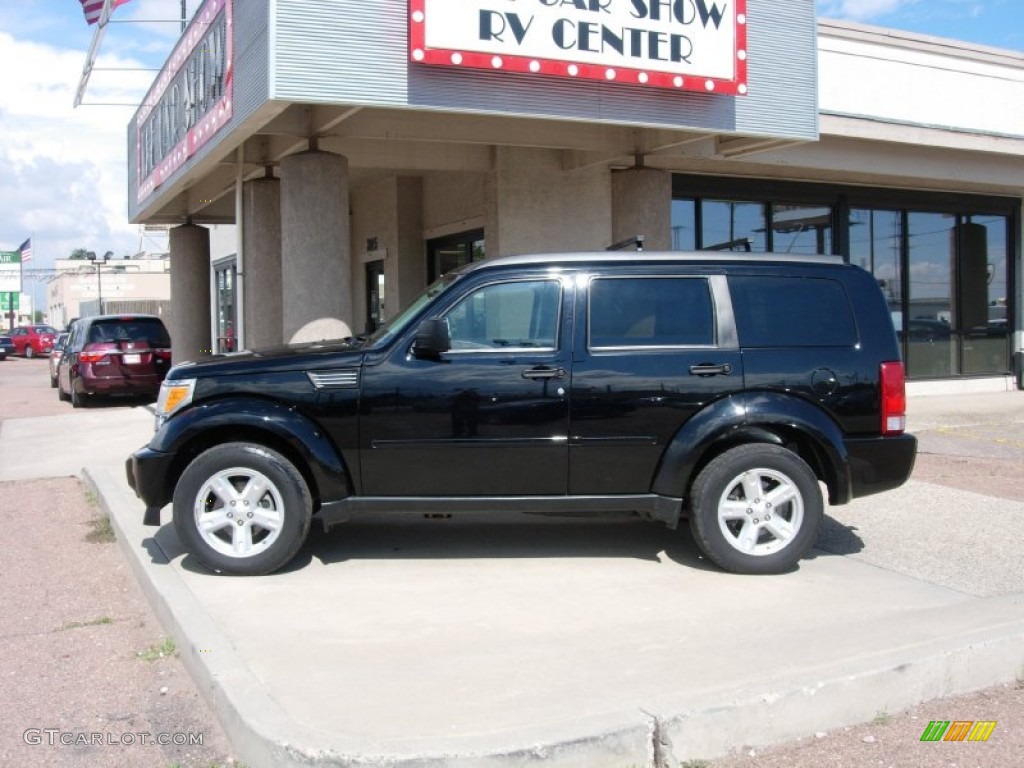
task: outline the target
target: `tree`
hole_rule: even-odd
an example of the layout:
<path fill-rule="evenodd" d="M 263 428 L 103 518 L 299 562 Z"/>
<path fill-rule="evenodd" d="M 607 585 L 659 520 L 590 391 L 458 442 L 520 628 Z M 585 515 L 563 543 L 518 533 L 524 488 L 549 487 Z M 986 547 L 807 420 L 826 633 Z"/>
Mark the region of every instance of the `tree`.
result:
<path fill-rule="evenodd" d="M 76 248 L 70 253 L 69 259 L 74 260 L 84 260 L 88 259 L 88 251 L 83 248 Z"/>

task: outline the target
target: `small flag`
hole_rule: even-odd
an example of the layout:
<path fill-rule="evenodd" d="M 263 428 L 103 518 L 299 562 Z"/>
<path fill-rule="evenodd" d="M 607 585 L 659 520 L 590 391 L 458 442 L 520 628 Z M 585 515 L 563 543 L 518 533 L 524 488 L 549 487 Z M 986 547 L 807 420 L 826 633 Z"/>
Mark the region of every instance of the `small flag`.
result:
<path fill-rule="evenodd" d="M 24 263 L 30 261 L 33 256 L 31 237 L 22 243 L 18 250 L 21 255 L 21 262 Z"/>
<path fill-rule="evenodd" d="M 104 5 L 104 0 L 80 0 L 85 18 L 89 25 L 96 24 L 100 19 Z M 130 0 L 111 0 L 111 10 L 129 1 Z"/>

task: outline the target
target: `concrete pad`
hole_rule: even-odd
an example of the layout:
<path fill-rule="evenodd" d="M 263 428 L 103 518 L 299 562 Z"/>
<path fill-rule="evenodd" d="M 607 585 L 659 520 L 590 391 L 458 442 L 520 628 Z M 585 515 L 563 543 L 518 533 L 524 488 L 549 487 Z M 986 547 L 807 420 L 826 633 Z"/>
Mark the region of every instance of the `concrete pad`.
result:
<path fill-rule="evenodd" d="M 242 758 L 249 765 L 521 766 L 531 764 L 620 768 L 710 757 L 742 744 L 763 744 L 862 720 L 932 698 L 1012 679 L 1024 664 L 1024 599 L 1019 593 L 980 597 L 918 578 L 914 566 L 899 574 L 855 556 L 839 557 L 822 550 L 793 573 L 775 577 L 739 577 L 705 566 L 687 534 L 649 523 L 548 520 L 519 515 L 428 520 L 395 516 L 361 521 L 314 534 L 291 569 L 261 578 L 214 577 L 183 553 L 170 524 L 158 530 L 141 527 L 142 507 L 127 487 L 120 467 L 90 465 L 87 474 L 110 513 L 120 542 Z M 898 539 L 941 559 L 957 529 L 944 539 L 906 535 L 930 524 L 930 507 L 917 503 L 925 491 L 936 508 L 964 509 L 964 492 L 928 485 L 898 504 L 887 494 L 874 499 L 906 528 Z"/>
<path fill-rule="evenodd" d="M 80 409 L 66 414 L 3 420 L 0 435 L 0 481 L 19 480 L 79 475 L 86 464 L 123 464 L 129 453 L 148 442 L 154 430 L 154 414 L 147 406 L 122 407 Z"/>

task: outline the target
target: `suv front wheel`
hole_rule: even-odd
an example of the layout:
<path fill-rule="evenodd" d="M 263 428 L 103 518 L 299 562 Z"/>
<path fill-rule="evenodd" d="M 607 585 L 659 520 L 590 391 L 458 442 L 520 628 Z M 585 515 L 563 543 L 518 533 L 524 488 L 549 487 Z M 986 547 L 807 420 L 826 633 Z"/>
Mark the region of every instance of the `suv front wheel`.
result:
<path fill-rule="evenodd" d="M 181 476 L 173 495 L 173 517 L 176 530 L 186 548 L 213 570 L 231 574 L 258 575 L 275 571 L 293 558 L 307 537 L 312 517 L 311 495 L 303 476 L 284 456 L 264 446 L 248 443 L 226 443 L 209 449 L 194 459 Z"/>
<path fill-rule="evenodd" d="M 823 498 L 816 476 L 807 464 L 793 452 L 775 445 L 749 444 L 732 448 L 714 459 L 700 472 L 692 487 L 690 497 L 690 527 L 697 544 L 707 557 L 727 571 L 746 574 L 777 574 L 791 569 L 815 543 L 823 516 Z"/>

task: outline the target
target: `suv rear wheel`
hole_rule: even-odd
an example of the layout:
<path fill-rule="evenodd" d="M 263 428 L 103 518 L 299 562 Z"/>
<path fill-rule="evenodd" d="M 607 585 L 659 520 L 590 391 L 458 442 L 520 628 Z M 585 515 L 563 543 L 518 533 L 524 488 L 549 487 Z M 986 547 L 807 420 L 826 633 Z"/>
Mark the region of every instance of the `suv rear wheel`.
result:
<path fill-rule="evenodd" d="M 292 463 L 274 450 L 253 443 L 226 443 L 209 449 L 193 460 L 179 479 L 173 498 L 173 519 L 178 534 L 187 549 L 212 570 L 233 574 L 256 575 L 269 573 L 283 566 L 295 556 L 307 537 L 312 517 L 311 495 L 304 479 Z"/>
<path fill-rule="evenodd" d="M 791 569 L 815 543 L 823 516 L 823 498 L 816 476 L 807 464 L 796 454 L 779 446 L 764 444 L 749 444 L 730 449 L 714 459 L 700 472 L 691 489 L 690 527 L 697 544 L 707 557 L 727 571 L 748 574 L 775 574 Z"/>

